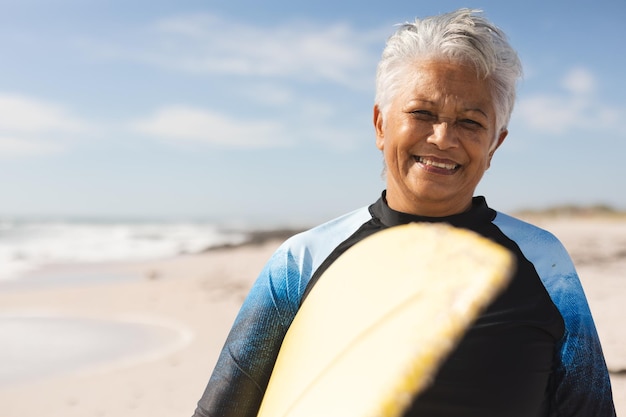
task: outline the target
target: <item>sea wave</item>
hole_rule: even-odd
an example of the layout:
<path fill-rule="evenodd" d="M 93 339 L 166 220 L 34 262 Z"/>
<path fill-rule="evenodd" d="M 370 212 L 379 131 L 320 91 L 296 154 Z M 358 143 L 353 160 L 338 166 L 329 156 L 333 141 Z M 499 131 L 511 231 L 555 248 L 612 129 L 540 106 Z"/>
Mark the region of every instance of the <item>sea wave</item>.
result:
<path fill-rule="evenodd" d="M 0 280 L 15 279 L 26 272 L 47 264 L 86 262 L 129 261 L 155 259 L 187 253 L 197 253 L 216 247 L 241 244 L 249 239 L 249 233 L 237 230 L 226 230 L 214 224 L 201 222 L 121 222 L 99 221 L 8 221 L 0 221 Z"/>

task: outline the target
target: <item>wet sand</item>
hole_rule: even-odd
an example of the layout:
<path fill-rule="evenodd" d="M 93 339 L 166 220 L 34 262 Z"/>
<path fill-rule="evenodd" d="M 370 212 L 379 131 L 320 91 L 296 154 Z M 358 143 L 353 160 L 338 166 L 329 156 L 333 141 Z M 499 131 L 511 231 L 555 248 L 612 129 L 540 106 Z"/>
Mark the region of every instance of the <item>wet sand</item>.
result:
<path fill-rule="evenodd" d="M 79 372 L 83 373 L 92 372 L 99 368 L 110 368 L 115 365 L 125 366 L 150 357 L 158 357 L 181 348 L 191 340 L 191 333 L 185 329 L 152 323 L 80 318 L 65 316 L 35 315 L 26 315 L 0 316 L 0 364 L 0 387 L 23 383 L 43 378 L 50 378 L 60 375 Z"/>

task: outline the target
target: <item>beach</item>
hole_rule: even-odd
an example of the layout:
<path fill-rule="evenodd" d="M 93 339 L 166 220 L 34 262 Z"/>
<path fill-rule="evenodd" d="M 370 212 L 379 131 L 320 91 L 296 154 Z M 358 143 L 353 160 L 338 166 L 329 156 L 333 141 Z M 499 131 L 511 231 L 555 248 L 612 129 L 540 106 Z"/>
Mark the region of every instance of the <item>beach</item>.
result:
<path fill-rule="evenodd" d="M 67 264 L 48 265 L 28 278 L 0 288 L 0 370 L 0 403 L 5 417 L 82 417 L 95 416 L 140 417 L 190 416 L 203 391 L 232 322 L 248 290 L 264 264 L 281 242 L 279 238 L 211 250 L 199 254 L 175 256 L 152 261 Z M 547 217 L 530 219 L 534 223 L 551 231 L 562 241 L 574 259 L 593 312 L 611 376 L 618 415 L 626 413 L 626 329 L 623 324 L 623 304 L 626 300 L 626 218 L 577 217 L 573 218 Z M 92 277 L 81 281 L 79 277 Z"/>

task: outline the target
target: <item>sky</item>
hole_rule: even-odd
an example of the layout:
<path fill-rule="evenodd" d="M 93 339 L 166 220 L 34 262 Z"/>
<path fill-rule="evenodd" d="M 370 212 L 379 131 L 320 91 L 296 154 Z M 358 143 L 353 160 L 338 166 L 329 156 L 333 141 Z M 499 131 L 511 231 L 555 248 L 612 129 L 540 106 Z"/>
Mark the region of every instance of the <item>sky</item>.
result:
<path fill-rule="evenodd" d="M 73 218 L 193 219 L 258 224 L 307 224 L 320 222 L 376 201 L 384 187 L 381 152 L 376 149 L 372 118 L 375 69 L 385 42 L 398 23 L 463 7 L 478 8 L 508 34 L 525 67 L 506 141 L 497 152 L 477 191 L 496 209 L 507 212 L 530 208 L 539 209 L 561 204 L 606 204 L 626 210 L 626 176 L 622 170 L 626 149 L 626 24 L 626 0 L 566 1 L 389 1 L 203 0 L 0 0 L 0 218 Z"/>

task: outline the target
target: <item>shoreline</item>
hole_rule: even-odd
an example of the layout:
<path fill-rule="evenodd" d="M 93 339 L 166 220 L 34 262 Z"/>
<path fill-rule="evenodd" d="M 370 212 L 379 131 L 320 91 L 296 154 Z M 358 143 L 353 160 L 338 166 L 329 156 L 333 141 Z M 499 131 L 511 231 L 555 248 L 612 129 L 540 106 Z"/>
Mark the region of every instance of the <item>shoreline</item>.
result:
<path fill-rule="evenodd" d="M 59 265 L 51 267 L 55 274 L 73 271 L 79 276 L 89 269 L 96 275 L 118 274 L 121 279 L 110 282 L 99 280 L 86 284 L 65 283 L 6 291 L 0 290 L 0 318 L 19 314 L 44 315 L 110 322 L 160 323 L 183 333 L 185 342 L 160 351 L 156 345 L 126 360 L 106 362 L 74 372 L 59 373 L 35 380 L 0 386 L 0 399 L 6 414 L 12 417 L 33 417 L 45 414 L 50 417 L 76 417 L 99 416 L 132 417 L 191 415 L 203 391 L 233 320 L 249 288 L 271 255 L 283 240 L 275 236 L 259 242 L 212 249 L 196 255 L 186 255 L 146 262 L 109 263 L 94 265 Z M 626 412 L 626 354 L 626 331 L 621 326 L 622 306 L 626 290 L 626 221 L 551 219 L 543 218 L 532 222 L 554 233 L 563 243 L 574 259 L 591 307 L 609 366 L 617 412 Z M 148 354 L 154 347 L 156 354 Z"/>

